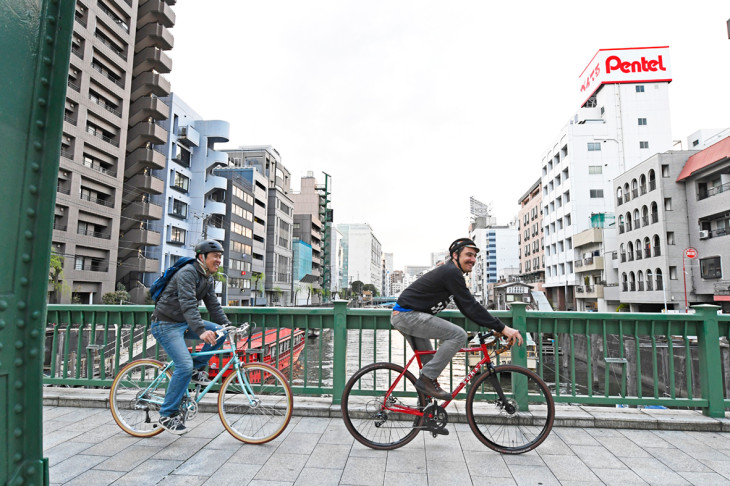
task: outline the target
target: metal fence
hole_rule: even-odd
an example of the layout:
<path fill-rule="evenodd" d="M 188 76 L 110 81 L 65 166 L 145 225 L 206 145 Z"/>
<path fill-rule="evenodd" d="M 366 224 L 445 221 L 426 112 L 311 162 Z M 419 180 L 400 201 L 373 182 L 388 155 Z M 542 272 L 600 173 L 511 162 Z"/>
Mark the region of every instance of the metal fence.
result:
<path fill-rule="evenodd" d="M 549 385 L 557 402 L 578 404 L 677 407 L 702 409 L 706 415 L 721 417 L 730 405 L 729 355 L 730 315 L 717 314 L 717 306 L 705 305 L 695 306 L 690 314 L 543 312 L 526 311 L 523 304 L 513 304 L 511 310 L 492 312 L 507 324 L 530 336 L 530 345 L 513 349 L 509 360 L 515 364 L 532 367 Z M 234 323 L 255 322 L 258 329 L 274 334 L 269 355 L 273 364 L 284 371 L 297 395 L 331 396 L 333 403 L 338 403 L 347 378 L 362 366 L 375 361 L 389 361 L 404 365 L 411 354 L 401 335 L 390 327 L 390 311 L 378 309 L 349 309 L 344 301 L 327 308 L 283 308 L 231 307 L 224 309 Z M 119 368 L 129 361 L 143 357 L 167 358 L 148 331 L 153 306 L 48 305 L 44 384 L 80 387 L 109 387 Z M 458 355 L 440 378 L 453 388 L 462 379 L 469 364 L 468 356 Z M 480 329 L 457 311 L 449 310 L 439 315 L 471 331 Z M 295 329 L 298 336 L 308 336 L 294 343 Z"/>

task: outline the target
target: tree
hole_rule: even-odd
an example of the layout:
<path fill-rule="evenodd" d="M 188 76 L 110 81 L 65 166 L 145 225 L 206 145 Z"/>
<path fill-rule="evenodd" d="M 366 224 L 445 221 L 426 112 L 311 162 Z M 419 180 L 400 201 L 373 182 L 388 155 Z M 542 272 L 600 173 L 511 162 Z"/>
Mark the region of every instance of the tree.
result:
<path fill-rule="evenodd" d="M 254 272 L 252 274 L 252 289 L 254 297 L 254 306 L 257 299 L 257 291 L 262 290 L 264 289 L 259 287 L 262 280 L 265 280 L 265 274 L 262 272 L 258 273 Z"/>
<path fill-rule="evenodd" d="M 363 290 L 368 291 L 370 291 L 374 297 L 375 297 L 379 296 L 379 292 L 378 292 L 376 287 L 372 284 L 366 284 L 363 286 Z"/>
<path fill-rule="evenodd" d="M 64 257 L 52 251 L 50 257 L 49 278 L 48 283 L 52 290 L 49 295 L 49 302 L 54 301 L 51 303 L 59 303 L 61 295 L 66 287 L 63 282 L 63 271 Z"/>
<path fill-rule="evenodd" d="M 358 295 L 361 295 L 364 285 L 362 281 L 357 280 L 352 282 L 351 287 L 352 292 Z"/>
<path fill-rule="evenodd" d="M 116 286 L 116 291 L 103 294 L 102 299 L 102 303 L 108 305 L 118 305 L 128 303 L 130 302 L 130 295 L 123 284 L 120 281 Z"/>

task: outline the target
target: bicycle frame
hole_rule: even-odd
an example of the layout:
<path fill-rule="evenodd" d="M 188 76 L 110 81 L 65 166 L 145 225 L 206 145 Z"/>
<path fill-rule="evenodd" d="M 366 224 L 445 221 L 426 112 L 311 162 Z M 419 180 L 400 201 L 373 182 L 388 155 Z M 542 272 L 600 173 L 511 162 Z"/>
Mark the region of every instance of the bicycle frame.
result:
<path fill-rule="evenodd" d="M 211 382 L 202 390 L 196 394 L 194 401 L 197 403 L 219 382 L 229 368 L 233 366 L 238 377 L 243 386 L 243 391 L 252 406 L 255 402 L 255 396 L 247 377 L 245 373 L 241 373 L 242 364 L 236 352 L 236 347 L 229 333 L 227 339 L 231 349 L 224 349 L 202 352 L 192 352 L 191 357 L 204 356 L 210 356 L 226 354 L 230 354 L 231 357 Z M 147 396 L 148 392 L 157 388 L 163 376 L 167 376 L 167 371 L 175 364 L 171 361 L 168 361 L 159 376 L 151 382 L 140 396 L 140 400 Z M 150 398 L 145 398 L 146 401 L 154 403 L 161 406 L 163 402 Z M 186 390 L 184 395 L 189 397 L 189 390 Z"/>
<path fill-rule="evenodd" d="M 488 370 L 493 368 L 492 362 L 488 352 L 486 343 L 482 343 L 478 346 L 466 347 L 459 349 L 458 353 L 467 353 L 482 352 L 482 358 L 469 372 L 452 392 L 452 398 L 444 402 L 442 406 L 444 408 L 448 406 L 458 394 L 486 364 Z M 424 416 L 423 412 L 419 410 L 397 404 L 387 405 L 389 397 L 415 359 L 420 369 L 422 368 L 421 356 L 435 354 L 435 351 L 414 351 L 414 354 L 405 365 L 404 370 L 394 381 L 387 391 L 383 404 L 384 408 L 395 412 L 419 416 Z M 498 393 L 503 400 L 504 398 L 503 392 L 498 387 Z"/>

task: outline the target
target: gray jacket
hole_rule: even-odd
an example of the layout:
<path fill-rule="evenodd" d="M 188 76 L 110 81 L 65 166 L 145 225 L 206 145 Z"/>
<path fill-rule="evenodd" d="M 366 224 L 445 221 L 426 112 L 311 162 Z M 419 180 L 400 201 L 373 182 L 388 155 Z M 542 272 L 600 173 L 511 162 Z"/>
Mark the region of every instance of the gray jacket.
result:
<path fill-rule="evenodd" d="M 210 315 L 211 321 L 221 325 L 227 325 L 231 324 L 223 311 L 214 291 L 214 280 L 212 276 L 207 277 L 202 265 L 197 261 L 183 267 L 171 278 L 157 302 L 152 317 L 153 321 L 173 322 L 177 323 L 186 322 L 191 330 L 199 336 L 205 331 L 202 317 L 198 308 L 200 299 L 203 301 Z"/>

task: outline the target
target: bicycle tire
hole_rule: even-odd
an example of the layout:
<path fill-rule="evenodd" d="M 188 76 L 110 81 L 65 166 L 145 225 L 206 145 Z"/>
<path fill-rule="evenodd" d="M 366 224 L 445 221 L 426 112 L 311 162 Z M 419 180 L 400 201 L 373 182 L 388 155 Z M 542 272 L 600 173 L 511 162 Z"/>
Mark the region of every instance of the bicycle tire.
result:
<path fill-rule="evenodd" d="M 238 374 L 234 371 L 222 383 L 218 398 L 218 410 L 221 421 L 228 432 L 237 439 L 247 444 L 261 444 L 271 441 L 280 435 L 288 425 L 293 411 L 293 397 L 291 389 L 285 377 L 279 370 L 262 363 L 249 363 L 242 366 L 241 372 L 245 373 L 254 395 L 253 404 L 244 390 Z"/>
<path fill-rule="evenodd" d="M 404 367 L 390 363 L 373 363 L 357 371 L 346 384 L 342 397 L 341 410 L 346 428 L 357 441 L 370 448 L 380 450 L 392 450 L 403 446 L 412 441 L 418 434 L 424 419 L 423 415 L 415 415 L 413 420 L 408 419 L 411 415 L 404 413 L 382 410 L 383 397 L 397 376 L 403 372 Z M 423 409 L 427 403 L 426 396 L 415 389 L 416 378 L 407 370 L 404 375 L 406 383 L 400 382 L 389 398 L 409 407 Z"/>
<path fill-rule="evenodd" d="M 555 416 L 554 400 L 545 382 L 534 371 L 515 365 L 501 365 L 494 368 L 494 372 L 482 374 L 474 383 L 467 395 L 466 404 L 466 418 L 473 432 L 480 441 L 491 449 L 504 454 L 521 454 L 534 449 L 546 439 L 552 428 Z M 516 379 L 525 378 L 527 385 L 527 395 L 521 392 L 524 388 L 518 385 L 518 392 L 521 396 L 515 395 L 512 384 Z M 495 389 L 495 379 L 500 385 L 509 403 L 505 406 L 499 398 Z M 524 410 L 524 404 L 530 404 L 531 410 Z M 514 410 L 507 410 L 514 405 Z"/>
<path fill-rule="evenodd" d="M 161 433 L 163 429 L 159 424 L 159 410 L 165 394 L 171 375 L 171 371 L 166 372 L 167 378 L 162 380 L 154 390 L 150 390 L 147 395 L 154 394 L 154 402 L 139 400 L 141 394 L 165 367 L 164 363 L 151 359 L 143 359 L 133 361 L 122 368 L 115 377 L 110 390 L 110 407 L 113 418 L 119 427 L 130 435 L 137 437 L 151 437 Z"/>

